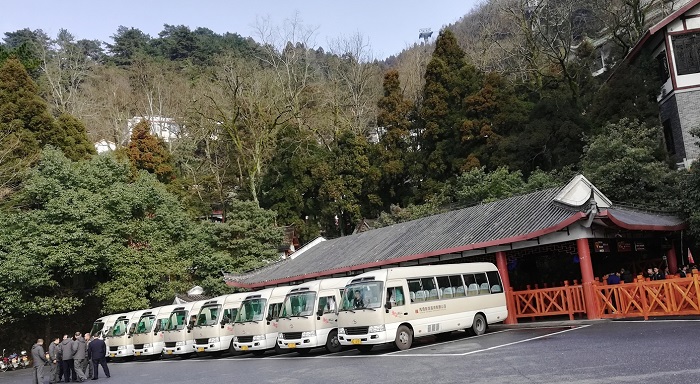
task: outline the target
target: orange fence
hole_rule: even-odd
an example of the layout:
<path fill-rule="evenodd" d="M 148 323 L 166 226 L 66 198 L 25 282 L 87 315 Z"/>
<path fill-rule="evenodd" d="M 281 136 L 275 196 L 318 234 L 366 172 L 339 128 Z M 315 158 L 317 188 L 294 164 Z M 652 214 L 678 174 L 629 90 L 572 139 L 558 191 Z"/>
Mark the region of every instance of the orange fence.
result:
<path fill-rule="evenodd" d="M 668 278 L 664 280 L 652 281 L 646 281 L 638 280 L 632 283 L 613 285 L 605 285 L 598 282 L 594 283 L 595 300 L 597 307 L 596 311 L 601 318 L 614 318 L 643 317 L 647 319 L 651 316 L 700 315 L 700 277 L 696 274 L 685 278 Z M 566 281 L 564 287 L 533 289 L 512 292 L 512 301 L 515 312 L 515 318 L 530 318 L 550 316 L 568 315 L 570 319 L 574 319 L 575 314 L 585 314 L 586 310 L 582 285 L 569 285 Z"/>
<path fill-rule="evenodd" d="M 566 281 L 564 287 L 536 289 L 532 289 L 524 291 L 516 291 L 512 293 L 516 318 L 562 315 L 568 315 L 572 321 L 575 313 L 585 313 L 585 306 L 583 296 L 583 290 L 581 285 L 569 286 Z"/>
<path fill-rule="evenodd" d="M 647 319 L 651 316 L 700 315 L 700 279 L 696 273 L 693 277 L 679 278 L 672 278 L 654 281 L 637 281 L 628 284 L 610 285 L 595 285 L 595 291 L 599 317 L 605 318 L 643 317 Z"/>

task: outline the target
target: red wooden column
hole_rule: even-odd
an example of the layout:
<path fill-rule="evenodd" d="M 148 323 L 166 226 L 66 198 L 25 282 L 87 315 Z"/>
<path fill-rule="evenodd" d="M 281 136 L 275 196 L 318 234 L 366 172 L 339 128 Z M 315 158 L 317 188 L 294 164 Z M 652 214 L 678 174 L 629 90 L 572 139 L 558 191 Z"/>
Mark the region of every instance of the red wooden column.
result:
<path fill-rule="evenodd" d="M 678 271 L 677 256 L 676 254 L 675 245 L 672 244 L 670 249 L 666 251 L 667 264 L 670 274 L 674 274 L 675 275 Z"/>
<path fill-rule="evenodd" d="M 582 279 L 584 300 L 586 308 L 587 318 L 590 319 L 599 319 L 597 305 L 595 298 L 595 291 L 593 286 L 594 280 L 590 249 L 589 243 L 587 238 L 582 238 L 576 240 Z"/>
<path fill-rule="evenodd" d="M 504 323 L 507 324 L 517 324 L 517 319 L 515 315 L 515 306 L 512 294 L 512 289 L 510 285 L 507 264 L 507 260 L 505 252 L 501 251 L 496 252 L 496 262 L 502 281 L 503 289 L 506 296 L 506 302 L 508 313 L 508 315 Z"/>

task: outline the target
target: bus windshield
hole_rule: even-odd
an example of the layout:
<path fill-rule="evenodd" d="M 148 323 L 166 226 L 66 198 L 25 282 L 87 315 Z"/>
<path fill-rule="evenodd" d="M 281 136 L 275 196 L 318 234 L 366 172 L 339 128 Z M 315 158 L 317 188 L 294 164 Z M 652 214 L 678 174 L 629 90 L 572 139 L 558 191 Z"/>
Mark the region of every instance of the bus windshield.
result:
<path fill-rule="evenodd" d="M 313 315 L 316 296 L 316 292 L 304 292 L 300 293 L 289 294 L 285 299 L 282 310 L 281 317 L 289 318 L 290 317 L 304 317 Z"/>
<path fill-rule="evenodd" d="M 383 290 L 383 283 L 376 281 L 368 281 L 347 286 L 343 295 L 342 310 L 367 309 L 372 309 L 381 307 L 381 302 Z"/>
<path fill-rule="evenodd" d="M 245 322 L 251 322 L 262 321 L 264 316 L 264 311 L 266 307 L 267 300 L 260 298 L 255 298 L 253 299 L 247 299 L 242 303 L 236 318 L 236 323 Z"/>
<path fill-rule="evenodd" d="M 121 319 L 116 321 L 114 326 L 112 329 L 111 336 L 115 336 L 116 337 L 126 334 L 128 325 L 128 319 Z"/>
<path fill-rule="evenodd" d="M 221 308 L 221 305 L 213 305 L 209 306 L 204 306 L 200 311 L 197 319 L 196 326 L 208 326 L 217 324 L 218 319 Z"/>
<path fill-rule="evenodd" d="M 94 323 L 90 333 L 92 335 L 96 335 L 100 332 L 101 332 L 104 327 L 104 322 L 100 321 L 99 321 L 94 322 Z"/>
<path fill-rule="evenodd" d="M 152 330 L 155 323 L 155 316 L 153 315 L 145 315 L 140 318 L 140 319 L 136 327 L 135 334 L 144 334 L 149 332 Z"/>
<path fill-rule="evenodd" d="M 168 319 L 168 321 L 165 330 L 170 331 L 183 329 L 185 326 L 185 320 L 187 317 L 187 310 L 180 310 L 178 311 L 173 311 Z"/>

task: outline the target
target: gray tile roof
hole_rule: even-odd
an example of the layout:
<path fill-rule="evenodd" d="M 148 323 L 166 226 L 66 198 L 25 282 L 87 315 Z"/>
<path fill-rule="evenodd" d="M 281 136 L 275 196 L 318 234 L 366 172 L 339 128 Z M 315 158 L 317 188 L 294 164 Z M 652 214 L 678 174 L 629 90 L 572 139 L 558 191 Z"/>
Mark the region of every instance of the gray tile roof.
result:
<path fill-rule="evenodd" d="M 282 283 L 355 270 L 383 264 L 396 263 L 431 256 L 510 243 L 535 238 L 544 234 L 553 232 L 585 217 L 585 212 L 589 207 L 588 203 L 578 207 L 569 206 L 556 201 L 555 197 L 565 187 L 558 187 L 435 215 L 322 242 L 295 259 L 287 259 L 245 275 L 228 275 L 225 279 L 234 285 L 254 288 L 268 284 Z M 643 225 L 677 225 L 684 222 L 674 217 L 623 209 L 606 208 L 620 222 L 634 226 Z"/>
<path fill-rule="evenodd" d="M 635 229 L 638 227 L 646 227 L 647 229 L 651 229 L 655 227 L 659 227 L 658 229 L 681 229 L 685 227 L 686 225 L 685 221 L 680 218 L 666 214 L 641 211 L 625 208 L 608 208 L 608 217 L 622 227 L 629 229 Z"/>

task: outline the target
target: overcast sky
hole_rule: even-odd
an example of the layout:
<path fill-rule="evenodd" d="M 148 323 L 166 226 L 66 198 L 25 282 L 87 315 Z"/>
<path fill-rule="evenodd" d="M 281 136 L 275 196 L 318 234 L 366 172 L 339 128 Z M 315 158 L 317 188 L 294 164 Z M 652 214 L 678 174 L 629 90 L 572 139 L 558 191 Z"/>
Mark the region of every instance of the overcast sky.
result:
<path fill-rule="evenodd" d="M 253 27 L 258 17 L 269 17 L 274 24 L 281 24 L 285 19 L 293 17 L 296 11 L 305 24 L 317 28 L 316 45 L 326 48 L 329 40 L 360 33 L 369 39 L 375 58 L 385 58 L 418 41 L 419 28 L 431 28 L 436 32 L 443 26 L 454 22 L 469 12 L 479 0 L 436 0 L 430 1 L 404 0 L 400 1 L 366 0 L 339 1 L 293 0 L 264 0 L 242 1 L 208 0 L 189 1 L 179 0 L 25 0 L 21 1 L 3 1 L 0 11 L 0 32 L 10 32 L 25 28 L 41 29 L 54 38 L 60 28 L 65 28 L 79 39 L 97 39 L 112 43 L 111 37 L 120 25 L 137 28 L 155 38 L 165 24 L 185 25 L 191 28 L 206 27 L 217 33 L 232 32 L 256 38 Z"/>

